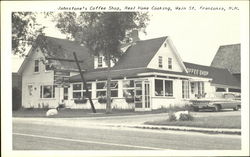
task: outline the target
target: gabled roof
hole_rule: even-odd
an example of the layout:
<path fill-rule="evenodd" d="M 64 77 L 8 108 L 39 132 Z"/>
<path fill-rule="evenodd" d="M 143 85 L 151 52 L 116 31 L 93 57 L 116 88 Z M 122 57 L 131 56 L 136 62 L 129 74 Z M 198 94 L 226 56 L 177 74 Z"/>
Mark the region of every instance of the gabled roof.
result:
<path fill-rule="evenodd" d="M 201 65 L 185 62 L 184 63 L 187 69 L 196 69 L 204 71 L 206 71 L 209 73 L 205 76 L 200 76 L 198 77 L 203 77 L 212 78 L 212 84 L 224 85 L 234 87 L 240 88 L 240 82 L 226 69 L 218 68 L 207 66 Z M 191 75 L 196 76 L 198 75 L 191 74 Z"/>
<path fill-rule="evenodd" d="M 147 67 L 147 66 L 151 60 L 157 52 L 161 46 L 167 38 L 168 37 L 160 37 L 162 38 L 157 38 L 148 40 L 144 40 L 138 41 L 130 46 L 127 50 L 119 60 L 119 62 L 112 68 L 115 69 L 126 69 Z"/>
<path fill-rule="evenodd" d="M 66 39 L 62 39 L 45 36 L 38 36 L 29 53 L 28 52 L 28 57 L 35 53 L 34 50 L 38 47 L 40 47 L 45 57 L 51 62 L 55 64 L 56 64 L 56 68 L 67 70 L 77 70 L 77 67 L 75 63 L 67 61 L 68 60 L 74 60 L 73 52 L 76 52 L 77 57 L 79 61 L 83 61 L 80 65 L 83 71 L 84 70 L 89 69 L 93 69 L 94 67 L 94 60 L 93 56 L 91 56 L 86 47 L 82 46 L 78 43 Z M 27 61 L 27 57 L 20 68 L 18 73 L 21 73 Z"/>
<path fill-rule="evenodd" d="M 240 48 L 240 44 L 233 44 L 231 45 L 226 45 L 220 46 L 211 64 L 212 67 L 222 68 L 226 68 L 227 69 L 232 73 L 241 73 L 241 65 Z"/>

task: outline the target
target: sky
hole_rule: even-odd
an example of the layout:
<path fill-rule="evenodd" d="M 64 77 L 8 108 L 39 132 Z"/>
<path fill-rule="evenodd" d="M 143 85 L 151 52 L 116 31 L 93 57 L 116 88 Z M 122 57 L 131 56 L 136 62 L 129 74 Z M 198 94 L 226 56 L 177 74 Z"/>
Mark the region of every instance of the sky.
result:
<path fill-rule="evenodd" d="M 233 12 L 199 12 L 201 13 L 194 12 L 178 12 L 173 13 L 165 12 L 149 12 L 149 16 L 150 20 L 148 25 L 146 28 L 147 35 L 141 32 L 140 31 L 139 36 L 141 40 L 156 38 L 164 36 L 169 36 L 177 50 L 183 61 L 209 66 L 220 45 L 224 45 L 235 44 L 240 43 L 240 17 L 239 13 Z M 37 22 L 42 24 L 46 27 L 45 31 L 45 35 L 53 37 L 62 38 L 67 37 L 63 34 L 54 26 L 56 24 L 47 19 L 42 16 L 38 16 Z M 14 64 L 12 64 L 12 72 L 16 72 L 19 68 L 23 60 L 16 56 L 12 56 L 12 60 Z"/>

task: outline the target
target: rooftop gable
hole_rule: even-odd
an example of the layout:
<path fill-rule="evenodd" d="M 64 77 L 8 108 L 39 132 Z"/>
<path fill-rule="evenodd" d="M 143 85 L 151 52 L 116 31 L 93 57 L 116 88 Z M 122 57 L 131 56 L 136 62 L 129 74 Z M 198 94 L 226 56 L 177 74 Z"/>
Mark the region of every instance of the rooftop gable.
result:
<path fill-rule="evenodd" d="M 119 60 L 117 64 L 112 68 L 116 69 L 124 69 L 139 68 L 146 67 L 157 52 L 163 43 L 167 38 L 168 37 L 162 37 L 158 38 L 138 41 L 130 46 L 122 56 Z"/>
<path fill-rule="evenodd" d="M 94 67 L 94 63 L 93 58 L 86 47 L 80 45 L 79 43 L 65 39 L 61 39 L 52 37 L 44 36 L 38 36 L 35 42 L 31 48 L 28 54 L 20 68 L 18 72 L 18 73 L 22 73 L 27 61 L 27 58 L 36 52 L 34 50 L 39 47 L 42 51 L 44 55 L 48 60 L 54 64 L 56 64 L 56 67 L 65 70 L 77 70 L 77 68 L 76 64 L 72 62 L 68 62 L 67 60 L 74 60 L 73 52 L 76 52 L 76 54 L 79 60 L 84 62 L 80 63 L 82 69 L 93 69 Z"/>
<path fill-rule="evenodd" d="M 222 68 L 226 68 L 227 69 L 232 73 L 241 73 L 241 65 L 240 60 L 241 62 L 240 51 L 240 44 L 233 44 L 231 45 L 226 45 L 220 46 L 211 64 L 212 67 Z"/>

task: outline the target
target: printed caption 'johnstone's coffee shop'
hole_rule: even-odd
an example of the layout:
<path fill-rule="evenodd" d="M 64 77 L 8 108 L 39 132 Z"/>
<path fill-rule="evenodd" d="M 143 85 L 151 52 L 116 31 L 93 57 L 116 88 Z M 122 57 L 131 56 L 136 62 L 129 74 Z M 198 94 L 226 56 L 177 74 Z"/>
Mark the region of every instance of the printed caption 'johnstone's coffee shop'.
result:
<path fill-rule="evenodd" d="M 183 106 L 189 103 L 189 99 L 204 98 L 221 98 L 224 92 L 231 92 L 240 95 L 240 78 L 235 76 L 240 76 L 240 71 L 235 74 L 228 69 L 223 67 L 213 66 L 216 65 L 207 66 L 184 62 L 177 51 L 172 41 L 168 36 L 145 40 L 139 40 L 138 36 L 138 32 L 134 31 L 132 34 L 132 43 L 124 43 L 122 48 L 123 52 L 122 56 L 116 63 L 112 63 L 111 74 L 112 81 L 111 84 L 112 109 L 133 109 L 136 111 L 144 111 L 170 107 L 171 106 Z M 27 108 L 42 108 L 44 107 L 55 108 L 63 99 L 65 104 L 66 108 L 83 109 L 88 109 L 92 107 L 86 97 L 86 92 L 81 80 L 76 63 L 69 61 L 69 59 L 74 59 L 73 52 L 76 53 L 90 92 L 94 105 L 96 109 L 106 109 L 106 103 L 105 99 L 106 95 L 107 67 L 103 56 L 92 56 L 88 51 L 86 47 L 82 46 L 75 42 L 64 39 L 60 39 L 51 37 L 44 37 L 38 36 L 37 41 L 41 38 L 48 44 L 44 47 L 40 46 L 33 46 L 21 66 L 18 72 L 22 79 L 22 107 Z M 240 58 L 240 44 L 220 47 L 215 57 L 213 63 L 219 57 L 220 61 L 216 61 L 219 63 L 225 62 L 221 54 L 230 55 L 226 50 L 232 51 L 238 47 L 237 52 L 233 52 Z M 240 62 L 238 65 L 240 69 Z"/>

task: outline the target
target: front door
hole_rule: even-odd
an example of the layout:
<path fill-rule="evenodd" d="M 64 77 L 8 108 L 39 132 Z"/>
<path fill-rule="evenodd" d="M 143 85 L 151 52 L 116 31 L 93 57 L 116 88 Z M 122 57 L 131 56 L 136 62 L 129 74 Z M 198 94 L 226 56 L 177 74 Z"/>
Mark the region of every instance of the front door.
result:
<path fill-rule="evenodd" d="M 151 104 L 150 89 L 150 85 L 149 81 L 145 80 L 137 80 L 139 81 L 135 81 L 135 111 L 140 111 L 151 110 Z"/>

